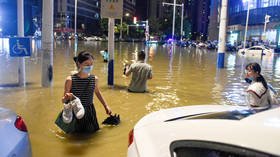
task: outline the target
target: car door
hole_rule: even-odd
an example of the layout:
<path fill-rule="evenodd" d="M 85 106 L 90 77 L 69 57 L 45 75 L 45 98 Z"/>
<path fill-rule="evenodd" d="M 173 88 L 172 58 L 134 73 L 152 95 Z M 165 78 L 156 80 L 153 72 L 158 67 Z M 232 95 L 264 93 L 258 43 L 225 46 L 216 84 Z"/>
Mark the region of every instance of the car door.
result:
<path fill-rule="evenodd" d="M 265 54 L 263 55 L 270 56 L 271 56 L 273 52 L 270 48 L 266 47 L 264 47 L 263 53 Z"/>
<path fill-rule="evenodd" d="M 262 48 L 260 47 L 251 47 L 253 48 L 249 48 L 249 53 L 247 54 L 253 57 L 261 57 L 262 52 Z"/>

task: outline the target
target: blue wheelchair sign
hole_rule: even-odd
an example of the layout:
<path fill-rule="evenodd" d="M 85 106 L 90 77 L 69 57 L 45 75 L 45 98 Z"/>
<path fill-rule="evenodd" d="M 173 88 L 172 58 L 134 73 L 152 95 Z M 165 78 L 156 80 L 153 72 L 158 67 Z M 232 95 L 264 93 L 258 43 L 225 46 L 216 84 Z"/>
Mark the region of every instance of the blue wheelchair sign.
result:
<path fill-rule="evenodd" d="M 10 56 L 13 57 L 22 57 L 31 56 L 31 38 L 27 37 L 11 37 L 13 38 L 9 38 L 9 46 Z"/>

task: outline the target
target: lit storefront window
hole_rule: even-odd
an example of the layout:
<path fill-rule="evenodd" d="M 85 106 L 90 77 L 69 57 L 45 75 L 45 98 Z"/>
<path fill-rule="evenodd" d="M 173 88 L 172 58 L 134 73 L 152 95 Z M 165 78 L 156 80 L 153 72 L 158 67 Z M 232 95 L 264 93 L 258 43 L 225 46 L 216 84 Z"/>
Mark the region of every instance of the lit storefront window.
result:
<path fill-rule="evenodd" d="M 250 0 L 242 0 L 242 2 L 243 10 L 247 10 L 248 6 L 248 1 Z"/>
<path fill-rule="evenodd" d="M 247 10 L 248 6 L 248 1 L 249 1 L 250 5 L 250 9 L 263 8 L 275 6 L 280 6 L 280 0 L 247 0 L 242 0 L 242 3 L 240 4 L 236 3 L 237 5 L 237 9 L 238 7 L 238 5 L 242 5 L 242 7 L 243 9 L 239 11 L 243 11 Z"/>
<path fill-rule="evenodd" d="M 229 41 L 231 45 L 235 45 L 235 42 L 239 41 L 238 40 L 238 33 L 233 33 L 231 32 L 229 37 Z"/>
<path fill-rule="evenodd" d="M 263 6 L 261 7 L 268 7 L 269 3 L 269 0 L 263 0 L 262 4 Z"/>
<path fill-rule="evenodd" d="M 248 39 L 257 41 L 264 40 L 273 44 L 278 43 L 280 46 L 280 33 L 277 33 L 277 29 L 274 25 L 279 26 L 280 22 L 280 0 L 229 0 L 229 19 L 228 26 L 240 26 L 235 29 L 230 29 L 227 31 L 233 31 L 229 33 L 227 39 L 231 44 L 236 41 L 240 42 L 243 38 L 245 29 L 246 19 L 248 4 L 250 5 L 250 10 L 249 15 L 247 35 Z M 269 28 L 266 28 L 265 39 L 262 39 L 263 34 L 264 30 L 264 23 L 266 14 L 267 15 L 271 16 L 270 21 L 268 24 Z"/>
<path fill-rule="evenodd" d="M 259 0 L 242 0 L 243 4 L 243 10 L 247 10 L 248 6 L 248 3 L 250 5 L 250 9 L 254 9 L 257 8 L 257 1 Z"/>
<path fill-rule="evenodd" d="M 280 6 L 280 0 L 262 0 L 261 4 L 263 4 L 262 8 L 263 7 L 267 7 L 274 6 Z"/>

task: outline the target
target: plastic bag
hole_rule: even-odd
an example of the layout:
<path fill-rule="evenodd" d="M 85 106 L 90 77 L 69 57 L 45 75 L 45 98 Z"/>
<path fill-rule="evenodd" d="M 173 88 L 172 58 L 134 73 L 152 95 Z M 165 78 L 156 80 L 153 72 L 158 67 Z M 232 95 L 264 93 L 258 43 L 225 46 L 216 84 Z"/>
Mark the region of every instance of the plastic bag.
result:
<path fill-rule="evenodd" d="M 66 133 L 69 134 L 67 133 L 71 133 L 75 132 L 75 128 L 77 120 L 75 120 L 77 119 L 73 117 L 72 121 L 69 123 L 65 123 L 62 118 L 62 112 L 64 111 L 61 111 L 58 115 L 55 121 L 55 124 L 62 130 Z"/>

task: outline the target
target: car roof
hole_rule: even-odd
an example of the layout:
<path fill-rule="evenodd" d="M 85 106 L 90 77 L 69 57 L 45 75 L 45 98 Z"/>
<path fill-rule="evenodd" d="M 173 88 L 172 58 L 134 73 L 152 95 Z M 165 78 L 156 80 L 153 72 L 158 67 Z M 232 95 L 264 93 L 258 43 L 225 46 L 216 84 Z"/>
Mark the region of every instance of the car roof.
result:
<path fill-rule="evenodd" d="M 6 108 L 0 107 L 0 120 L 6 120 L 6 119 L 11 117 L 16 116 L 15 112 L 11 111 L 11 110 Z"/>
<path fill-rule="evenodd" d="M 247 49 L 254 48 L 258 48 L 267 49 L 271 49 L 269 47 L 262 45 L 256 45 L 251 47 L 250 47 Z"/>
<path fill-rule="evenodd" d="M 162 109 L 158 111 L 154 112 L 151 113 L 146 115 L 139 121 L 137 123 L 135 126 L 135 128 L 142 127 L 143 125 L 147 125 L 155 123 L 161 122 L 172 119 L 180 117 L 194 115 L 208 113 L 221 112 L 225 111 L 240 110 L 246 110 L 249 108 L 245 106 L 240 106 L 222 105 L 208 104 L 206 105 L 198 105 L 186 106 L 170 108 L 166 109 Z"/>
<path fill-rule="evenodd" d="M 181 120 L 157 123 L 152 123 L 152 125 L 142 125 L 142 127 L 138 127 L 134 132 L 137 143 L 137 146 L 141 155 L 146 156 L 166 156 L 166 151 L 169 151 L 170 143 L 177 140 L 191 140 L 208 141 L 228 144 L 247 148 L 276 155 L 280 155 L 280 108 L 276 108 L 268 111 L 264 111 L 240 120 L 209 119 L 201 119 Z M 149 152 L 149 155 L 144 153 Z M 142 138 L 136 138 L 140 136 Z"/>
<path fill-rule="evenodd" d="M 257 124 L 266 126 L 266 125 L 278 127 L 280 128 L 280 107 L 276 107 L 276 108 L 268 110 L 261 112 L 258 113 L 243 119 L 243 123 L 247 122 L 250 123 L 255 123 Z"/>

